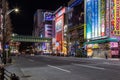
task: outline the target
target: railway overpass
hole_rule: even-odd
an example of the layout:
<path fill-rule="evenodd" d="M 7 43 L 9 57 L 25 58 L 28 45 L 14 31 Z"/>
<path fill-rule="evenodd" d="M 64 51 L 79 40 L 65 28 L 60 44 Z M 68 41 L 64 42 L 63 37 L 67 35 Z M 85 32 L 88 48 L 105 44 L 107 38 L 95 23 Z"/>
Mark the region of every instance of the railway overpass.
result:
<path fill-rule="evenodd" d="M 52 38 L 42 38 L 34 36 L 25 36 L 21 35 L 17 35 L 15 36 L 11 36 L 11 40 L 14 42 L 48 42 L 48 43 L 52 41 Z"/>

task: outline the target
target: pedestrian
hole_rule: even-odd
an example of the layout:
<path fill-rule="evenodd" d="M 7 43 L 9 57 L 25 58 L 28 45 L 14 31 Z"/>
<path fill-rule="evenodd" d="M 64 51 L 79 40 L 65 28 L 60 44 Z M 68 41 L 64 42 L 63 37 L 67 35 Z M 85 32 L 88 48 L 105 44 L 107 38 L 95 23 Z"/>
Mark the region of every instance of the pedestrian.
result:
<path fill-rule="evenodd" d="M 106 59 L 108 59 L 108 56 L 106 50 L 104 54 Z"/>

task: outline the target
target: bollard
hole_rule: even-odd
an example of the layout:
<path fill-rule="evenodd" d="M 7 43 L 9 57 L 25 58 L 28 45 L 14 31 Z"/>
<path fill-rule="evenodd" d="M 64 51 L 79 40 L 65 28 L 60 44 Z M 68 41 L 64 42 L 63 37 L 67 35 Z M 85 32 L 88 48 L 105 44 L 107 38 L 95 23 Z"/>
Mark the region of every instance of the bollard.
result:
<path fill-rule="evenodd" d="M 19 80 L 19 77 L 14 74 L 16 73 L 11 74 L 11 75 L 10 79 L 13 80 Z"/>

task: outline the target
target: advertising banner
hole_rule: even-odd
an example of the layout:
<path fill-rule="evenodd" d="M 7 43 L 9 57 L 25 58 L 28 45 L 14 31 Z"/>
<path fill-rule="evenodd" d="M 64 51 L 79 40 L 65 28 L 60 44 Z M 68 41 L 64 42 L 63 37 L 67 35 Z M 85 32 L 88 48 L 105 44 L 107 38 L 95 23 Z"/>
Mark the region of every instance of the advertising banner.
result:
<path fill-rule="evenodd" d="M 100 15 L 101 3 L 100 5 L 101 1 L 102 0 L 98 0 L 98 36 L 101 36 L 101 30 L 100 23 L 101 25 L 100 19 Z"/>
<path fill-rule="evenodd" d="M 61 15 L 63 16 L 58 17 L 55 21 L 56 32 L 62 31 L 63 27 L 63 22 L 64 24 L 63 20 L 64 18 L 63 17 L 65 16 Z"/>
<path fill-rule="evenodd" d="M 110 0 L 106 0 L 106 31 L 105 29 L 106 36 L 110 36 Z"/>
<path fill-rule="evenodd" d="M 45 12 L 44 15 L 44 21 L 52 21 L 54 17 L 53 13 L 49 12 Z"/>
<path fill-rule="evenodd" d="M 101 4 L 100 2 L 102 1 L 98 0 L 86 0 L 86 25 L 87 39 L 95 38 L 96 37 L 101 36 L 101 27 L 100 29 L 101 25 L 100 25 L 101 23 L 100 20 L 101 22 L 100 18 L 102 18 L 100 16 L 101 12 L 100 14 L 101 8 L 100 10 L 101 6 L 100 8 Z"/>
<path fill-rule="evenodd" d="M 100 2 L 101 6 L 100 12 L 100 16 L 101 22 L 100 20 L 101 24 L 101 26 L 100 24 L 101 28 L 101 36 L 105 36 L 105 5 L 106 1 L 105 3 L 106 0 L 101 0 L 101 4 Z"/>
<path fill-rule="evenodd" d="M 94 13 L 94 18 L 95 22 L 94 20 L 95 32 L 95 37 L 98 37 L 98 0 L 93 0 L 94 2 L 94 8 L 95 6 L 94 10 L 95 9 L 94 11 L 95 15 Z"/>
<path fill-rule="evenodd" d="M 114 34 L 114 30 L 116 30 L 115 25 L 115 14 L 114 16 L 115 11 L 114 7 L 115 3 L 113 2 L 116 0 L 110 0 L 110 24 L 111 36 L 115 35 Z"/>
<path fill-rule="evenodd" d="M 96 37 L 95 36 L 95 5 L 94 0 L 91 0 L 91 4 L 92 14 L 92 19 L 91 17 L 92 21 L 92 38 Z"/>
<path fill-rule="evenodd" d="M 115 0 L 115 24 L 116 30 L 120 30 L 119 26 L 120 22 L 119 20 L 120 16 L 120 10 L 119 12 L 120 4 L 120 0 Z"/>
<path fill-rule="evenodd" d="M 64 23 L 64 14 L 63 14 L 59 16 L 58 17 L 58 13 L 57 16 L 55 20 L 55 30 L 56 38 L 55 36 L 56 40 L 56 46 L 57 44 L 56 48 L 58 52 L 62 52 L 62 48 L 63 44 L 62 43 L 63 39 L 63 35 Z"/>
<path fill-rule="evenodd" d="M 56 46 L 58 51 L 61 51 L 62 49 L 62 31 L 58 32 L 56 34 Z"/>
<path fill-rule="evenodd" d="M 86 29 L 87 37 L 86 35 L 87 39 L 90 39 L 91 37 L 92 31 L 92 27 L 91 29 L 92 25 L 92 19 L 91 21 L 92 17 L 92 6 L 91 8 L 92 3 L 91 5 L 92 0 L 86 0 Z"/>
<path fill-rule="evenodd" d="M 110 7 L 110 13 L 111 11 L 110 16 L 111 14 L 110 18 L 111 22 L 110 21 L 111 27 L 111 36 L 114 37 L 119 38 L 120 32 L 120 0 L 109 0 L 111 1 L 110 4 L 111 2 Z"/>

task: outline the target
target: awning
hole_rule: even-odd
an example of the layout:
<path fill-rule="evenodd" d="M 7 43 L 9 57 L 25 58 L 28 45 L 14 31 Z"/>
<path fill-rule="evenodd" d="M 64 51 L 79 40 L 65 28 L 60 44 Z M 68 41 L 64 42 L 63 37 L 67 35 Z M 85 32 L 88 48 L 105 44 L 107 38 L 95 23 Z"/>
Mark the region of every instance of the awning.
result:
<path fill-rule="evenodd" d="M 118 42 L 118 39 L 114 38 L 108 38 L 106 39 L 94 40 L 93 41 L 85 42 L 84 45 L 87 44 L 93 44 L 100 43 L 113 42 Z"/>

